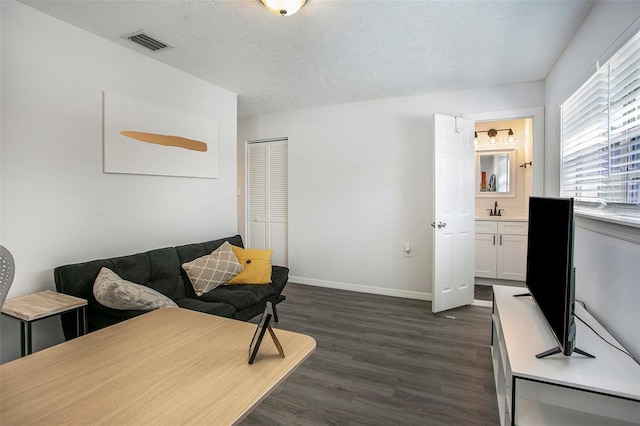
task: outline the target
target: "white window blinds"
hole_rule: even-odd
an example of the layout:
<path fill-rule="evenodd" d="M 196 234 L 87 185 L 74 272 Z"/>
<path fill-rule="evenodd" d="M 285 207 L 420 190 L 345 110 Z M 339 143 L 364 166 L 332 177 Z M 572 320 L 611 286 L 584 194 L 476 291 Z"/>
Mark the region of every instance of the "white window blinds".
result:
<path fill-rule="evenodd" d="M 609 112 L 610 127 L 609 142 L 609 171 L 612 185 L 609 189 L 609 198 L 614 202 L 639 204 L 640 166 L 640 33 L 638 33 L 631 42 L 624 46 L 612 59 L 610 65 Z"/>
<path fill-rule="evenodd" d="M 640 216 L 640 33 L 637 33 L 573 95 L 561 106 L 562 150 L 562 166 L 561 195 L 573 197 L 582 205 L 615 206 L 625 209 L 625 216 Z"/>

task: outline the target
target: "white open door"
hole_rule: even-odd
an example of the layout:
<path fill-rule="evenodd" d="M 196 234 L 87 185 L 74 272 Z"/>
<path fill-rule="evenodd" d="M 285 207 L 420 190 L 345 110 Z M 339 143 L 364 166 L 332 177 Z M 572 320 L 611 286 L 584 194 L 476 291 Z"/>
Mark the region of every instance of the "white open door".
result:
<path fill-rule="evenodd" d="M 474 297 L 475 199 L 474 189 L 475 157 L 473 142 L 475 122 L 473 120 L 434 114 L 434 121 L 434 213 L 432 225 L 434 229 L 432 312 L 438 312 L 473 303 Z"/>

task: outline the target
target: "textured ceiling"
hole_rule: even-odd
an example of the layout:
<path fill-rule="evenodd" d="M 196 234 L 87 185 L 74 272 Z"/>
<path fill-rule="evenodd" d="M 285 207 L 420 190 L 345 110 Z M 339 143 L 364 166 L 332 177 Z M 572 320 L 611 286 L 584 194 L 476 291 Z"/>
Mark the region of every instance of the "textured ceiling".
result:
<path fill-rule="evenodd" d="M 32 1 L 24 0 L 25 4 L 238 94 L 238 117 L 245 117 L 260 114 L 397 96 L 543 80 L 591 8 L 592 1 L 493 1 L 311 0 L 295 15 L 283 17 L 272 14 L 257 0 L 188 0 L 118 1 L 110 0 Z M 121 37 L 142 29 L 176 47 L 153 53 Z"/>

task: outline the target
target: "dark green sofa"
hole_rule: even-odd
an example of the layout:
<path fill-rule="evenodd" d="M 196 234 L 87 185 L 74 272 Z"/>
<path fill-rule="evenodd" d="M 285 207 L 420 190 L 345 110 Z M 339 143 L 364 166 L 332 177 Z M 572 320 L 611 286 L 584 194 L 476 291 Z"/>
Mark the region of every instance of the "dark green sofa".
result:
<path fill-rule="evenodd" d="M 242 284 L 220 286 L 201 296 L 196 295 L 182 264 L 211 253 L 226 241 L 235 246 L 244 247 L 241 236 L 236 236 L 204 242 L 158 249 L 136 254 L 108 259 L 95 260 L 87 262 L 56 267 L 54 271 L 55 286 L 58 292 L 86 299 L 88 303 L 87 312 L 88 332 L 94 331 L 145 313 L 145 311 L 117 310 L 106 307 L 97 302 L 93 294 L 93 284 L 101 268 L 107 267 L 126 280 L 152 288 L 173 300 L 179 307 L 230 318 L 247 321 L 263 312 L 267 301 L 272 302 L 275 310 L 275 304 L 285 299 L 281 294 L 288 280 L 288 268 L 272 265 L 272 283 L 267 285 L 254 285 Z M 61 316 L 65 339 L 76 337 L 76 314 Z"/>

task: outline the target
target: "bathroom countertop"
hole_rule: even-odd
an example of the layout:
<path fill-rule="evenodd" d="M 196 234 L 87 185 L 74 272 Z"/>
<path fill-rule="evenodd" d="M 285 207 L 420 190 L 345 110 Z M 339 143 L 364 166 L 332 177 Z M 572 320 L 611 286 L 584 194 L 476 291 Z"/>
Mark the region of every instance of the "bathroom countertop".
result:
<path fill-rule="evenodd" d="M 508 216 L 490 216 L 486 215 L 488 216 L 476 216 L 475 219 L 476 220 L 501 221 L 513 221 L 524 222 L 528 221 L 528 217 Z"/>

